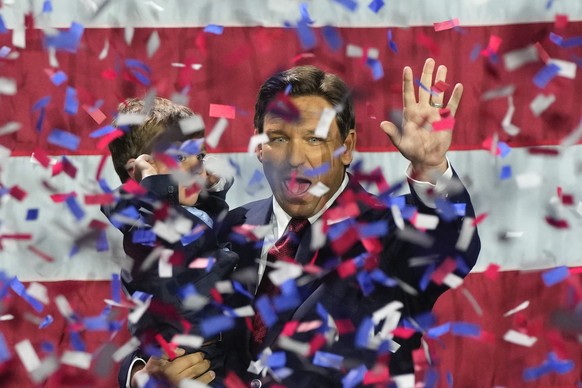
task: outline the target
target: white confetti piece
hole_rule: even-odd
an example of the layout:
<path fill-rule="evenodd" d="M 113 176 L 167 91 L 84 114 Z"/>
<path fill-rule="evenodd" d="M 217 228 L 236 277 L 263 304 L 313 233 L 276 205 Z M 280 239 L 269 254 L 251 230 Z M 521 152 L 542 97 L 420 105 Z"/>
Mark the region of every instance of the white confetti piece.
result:
<path fill-rule="evenodd" d="M 0 316 L 0 321 L 4 321 L 13 320 L 15 318 L 14 315 L 10 314 L 7 314 Z"/>
<path fill-rule="evenodd" d="M 129 27 L 129 26 L 124 28 L 124 38 L 127 45 L 130 46 L 132 42 L 135 30 L 133 27 Z"/>
<path fill-rule="evenodd" d="M 173 266 L 169 261 L 174 252 L 169 249 L 164 249 L 161 254 L 158 263 L 158 274 L 160 278 L 171 278 L 173 273 Z"/>
<path fill-rule="evenodd" d="M 381 308 L 375 311 L 372 315 L 372 320 L 375 325 L 379 324 L 382 320 L 396 313 L 400 309 L 404 306 L 402 302 L 398 301 L 392 301 Z"/>
<path fill-rule="evenodd" d="M 512 343 L 526 347 L 530 347 L 537 342 L 537 337 L 531 337 L 527 335 L 514 330 L 510 330 L 504 335 L 503 339 L 508 342 Z"/>
<path fill-rule="evenodd" d="M 458 288 L 459 286 L 463 284 L 463 278 L 462 278 L 458 276 L 453 273 L 449 273 L 443 278 L 443 283 L 449 287 L 449 288 L 454 289 Z"/>
<path fill-rule="evenodd" d="M 116 125 L 118 126 L 131 125 L 140 125 L 144 123 L 147 117 L 148 116 L 144 114 L 130 113 L 119 113 L 116 119 Z"/>
<path fill-rule="evenodd" d="M 166 10 L 158 4 L 152 0 L 150 0 L 145 3 L 148 5 L 153 9 L 159 12 L 162 12 Z"/>
<path fill-rule="evenodd" d="M 148 309 L 151 302 L 151 298 L 147 299 L 145 303 L 141 303 L 132 311 L 128 314 L 128 322 L 134 324 L 138 322 L 145 312 Z"/>
<path fill-rule="evenodd" d="M 490 100 L 498 98 L 506 97 L 514 94 L 515 90 L 515 85 L 510 85 L 498 88 L 497 88 L 487 91 L 481 96 L 481 100 L 484 101 Z"/>
<path fill-rule="evenodd" d="M 329 191 L 329 187 L 328 187 L 324 184 L 321 182 L 317 182 L 317 183 L 309 188 L 308 192 L 313 195 L 317 197 L 321 197 Z"/>
<path fill-rule="evenodd" d="M 301 333 L 310 331 L 318 328 L 322 326 L 322 321 L 320 320 L 313 320 L 315 321 L 302 322 L 297 326 L 296 331 L 296 332 Z"/>
<path fill-rule="evenodd" d="M 98 57 L 98 58 L 100 61 L 106 58 L 108 54 L 109 50 L 109 40 L 105 40 L 103 49 L 101 51 Z"/>
<path fill-rule="evenodd" d="M 468 289 L 462 287 L 461 291 L 462 293 L 470 303 L 475 311 L 479 316 L 483 316 L 483 311 L 474 296 L 470 293 Z"/>
<path fill-rule="evenodd" d="M 560 68 L 558 72 L 558 76 L 570 79 L 576 79 L 576 70 L 577 66 L 576 63 L 557 59 L 550 59 L 547 64 L 555 64 Z"/>
<path fill-rule="evenodd" d="M 215 283 L 215 287 L 217 291 L 221 294 L 229 294 L 234 292 L 234 289 L 232 285 L 232 282 L 228 280 L 223 280 Z"/>
<path fill-rule="evenodd" d="M 316 222 L 311 225 L 311 234 L 310 249 L 314 251 L 324 246 L 327 238 L 326 234 L 323 230 L 323 223 L 320 218 Z"/>
<path fill-rule="evenodd" d="M 58 359 L 54 356 L 49 356 L 44 358 L 41 364 L 34 370 L 28 374 L 34 383 L 38 384 L 45 381 L 46 379 L 59 369 L 60 365 Z"/>
<path fill-rule="evenodd" d="M 65 350 L 65 351 L 61 358 L 61 363 L 67 365 L 73 366 L 78 368 L 87 370 L 90 368 L 92 357 L 91 353 L 84 352 L 80 351 L 75 351 Z"/>
<path fill-rule="evenodd" d="M 270 272 L 268 276 L 274 285 L 279 286 L 286 281 L 290 279 L 295 279 L 299 277 L 303 273 L 302 266 L 290 263 L 282 262 L 280 261 L 274 264 L 279 268 Z"/>
<path fill-rule="evenodd" d="M 520 189 L 528 189 L 537 187 L 541 186 L 542 182 L 542 175 L 532 172 L 529 173 L 525 173 L 517 175 L 515 177 L 517 185 Z"/>
<path fill-rule="evenodd" d="M 65 296 L 61 295 L 57 295 L 55 298 L 55 302 L 59 311 L 63 317 L 67 319 L 69 321 L 74 314 L 74 312 L 68 301 Z"/>
<path fill-rule="evenodd" d="M 39 283 L 35 282 L 32 282 L 27 289 L 27 293 L 35 299 L 46 305 L 50 304 L 49 303 L 49 300 L 47 292 L 47 288 L 43 285 Z"/>
<path fill-rule="evenodd" d="M 251 317 L 255 315 L 255 312 L 252 306 L 248 305 L 244 306 L 234 309 L 233 312 L 237 317 Z"/>
<path fill-rule="evenodd" d="M 434 243 L 434 237 L 410 227 L 406 227 L 403 229 L 397 229 L 396 232 L 398 239 L 409 242 L 418 246 L 426 248 L 430 248 Z"/>
<path fill-rule="evenodd" d="M 15 80 L 10 78 L 0 77 L 0 94 L 9 95 L 15 95 L 17 91 L 16 81 Z"/>
<path fill-rule="evenodd" d="M 204 341 L 203 337 L 195 335 L 178 334 L 173 336 L 171 342 L 179 346 L 184 346 L 193 348 L 197 348 L 201 347 Z"/>
<path fill-rule="evenodd" d="M 323 110 L 316 128 L 314 135 L 321 138 L 325 139 L 328 137 L 328 133 L 331 125 L 336 116 L 336 112 L 335 109 L 326 107 Z"/>
<path fill-rule="evenodd" d="M 348 44 L 346 48 L 346 56 L 350 58 L 360 58 L 362 57 L 364 53 L 362 47 L 357 46 L 352 44 Z"/>
<path fill-rule="evenodd" d="M 391 210 L 394 221 L 396 225 L 399 229 L 403 230 L 405 226 L 404 220 L 401 213 L 400 208 L 396 205 L 391 205 Z"/>
<path fill-rule="evenodd" d="M 548 96 L 543 95 L 545 94 L 540 93 L 536 97 L 530 104 L 530 109 L 534 115 L 534 116 L 538 117 L 548 108 L 554 103 L 556 99 L 555 95 L 551 94 Z"/>
<path fill-rule="evenodd" d="M 146 49 L 148 58 L 150 58 L 156 53 L 159 48 L 161 43 L 159 35 L 157 31 L 154 31 L 150 36 L 147 42 L 147 44 Z"/>
<path fill-rule="evenodd" d="M 249 140 L 248 149 L 248 153 L 255 153 L 256 151 L 257 146 L 269 142 L 269 139 L 267 135 L 263 133 L 264 134 L 259 134 L 251 136 Z"/>
<path fill-rule="evenodd" d="M 176 242 L 180 240 L 181 234 L 177 232 L 174 228 L 162 221 L 158 220 L 153 226 L 152 231 L 154 233 L 159 237 L 171 244 Z"/>
<path fill-rule="evenodd" d="M 9 122 L 0 128 L 0 136 L 16 132 L 22 128 L 22 124 L 21 123 L 12 121 L 13 122 Z"/>
<path fill-rule="evenodd" d="M 55 69 L 60 67 L 56 54 L 56 49 L 53 47 L 48 47 L 47 49 L 47 53 L 49 61 L 49 65 L 53 68 L 55 68 Z"/>
<path fill-rule="evenodd" d="M 14 348 L 25 368 L 29 373 L 41 366 L 41 362 L 36 352 L 28 339 L 26 339 L 16 344 Z"/>
<path fill-rule="evenodd" d="M 113 353 L 112 358 L 115 362 L 119 362 L 139 347 L 140 343 L 139 339 L 135 338 L 137 337 L 132 337 L 131 339 L 124 344 Z"/>
<path fill-rule="evenodd" d="M 506 133 L 511 136 L 515 136 L 519 134 L 521 130 L 520 128 L 511 123 L 515 110 L 515 106 L 513 101 L 513 97 L 511 94 L 508 98 L 508 109 L 502 121 L 502 127 Z"/>
<path fill-rule="evenodd" d="M 576 128 L 567 136 L 563 139 L 560 145 L 564 147 L 566 147 L 571 146 L 575 144 L 581 139 L 582 139 L 582 122 L 580 122 L 577 128 Z"/>
<path fill-rule="evenodd" d="M 525 309 L 528 307 L 530 303 L 528 299 L 527 301 L 522 302 L 521 304 L 514 308 L 506 312 L 503 316 L 503 317 L 507 317 Z"/>
<path fill-rule="evenodd" d="M 530 63 L 539 61 L 539 57 L 537 49 L 534 45 L 530 45 L 524 48 L 511 51 L 503 55 L 503 59 L 504 65 L 507 71 L 513 71 L 525 65 Z"/>
<path fill-rule="evenodd" d="M 462 226 L 460 234 L 456 244 L 455 248 L 461 251 L 466 251 L 472 239 L 475 229 L 474 223 L 474 219 L 470 217 L 464 217 Z"/>
<path fill-rule="evenodd" d="M 23 19 L 21 23 L 16 23 L 12 32 L 12 42 L 13 46 L 18 48 L 25 49 L 26 47 L 26 33 L 24 20 Z"/>
<path fill-rule="evenodd" d="M 578 214 L 582 215 L 582 202 L 581 200 L 578 204 L 577 208 L 576 210 Z"/>
<path fill-rule="evenodd" d="M 310 344 L 298 341 L 286 336 L 280 336 L 277 343 L 280 348 L 289 351 L 293 352 L 302 356 L 307 356 L 310 351 Z"/>
<path fill-rule="evenodd" d="M 216 123 L 210 133 L 206 138 L 206 144 L 210 146 L 211 148 L 215 148 L 218 144 L 222 136 L 228 125 L 228 120 L 222 116 Z"/>
<path fill-rule="evenodd" d="M 417 213 L 412 222 L 414 226 L 418 229 L 433 230 L 438 226 L 439 221 L 439 217 L 434 215 L 430 215 L 421 213 Z"/>
<path fill-rule="evenodd" d="M 195 114 L 192 116 L 185 119 L 180 120 L 179 123 L 180 128 L 183 135 L 187 136 L 204 130 L 205 127 L 203 119 L 201 116 Z"/>

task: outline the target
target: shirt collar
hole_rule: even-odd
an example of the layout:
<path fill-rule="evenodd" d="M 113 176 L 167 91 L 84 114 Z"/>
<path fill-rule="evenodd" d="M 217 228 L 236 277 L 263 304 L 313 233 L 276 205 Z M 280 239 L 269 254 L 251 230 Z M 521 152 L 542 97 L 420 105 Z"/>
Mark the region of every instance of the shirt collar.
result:
<path fill-rule="evenodd" d="M 277 229 L 277 238 L 281 237 L 292 217 L 283 210 L 283 209 L 273 195 L 273 213 L 275 218 Z M 345 189 L 349 183 L 349 179 L 347 174 L 345 172 L 343 180 L 340 186 L 333 196 L 329 199 L 321 210 L 314 215 L 308 218 L 308 221 L 312 224 L 318 220 L 321 216 L 335 201 L 338 197 Z"/>

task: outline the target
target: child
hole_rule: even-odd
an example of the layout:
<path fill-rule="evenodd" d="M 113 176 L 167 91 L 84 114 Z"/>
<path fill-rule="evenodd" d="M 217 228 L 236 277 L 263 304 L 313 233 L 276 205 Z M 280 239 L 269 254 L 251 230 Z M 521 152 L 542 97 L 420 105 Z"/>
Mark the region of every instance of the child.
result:
<path fill-rule="evenodd" d="M 122 231 L 124 251 L 134 261 L 130 271 L 122 270 L 122 281 L 127 292 L 132 295 L 137 291 L 152 295 L 149 307 L 137 322 L 129 324 L 131 333 L 141 340 L 141 350 L 147 351 L 148 346 L 160 347 L 160 334 L 168 342 L 177 334 L 201 335 L 199 323 L 206 317 L 218 314 L 218 308 L 211 303 L 210 293 L 216 282 L 227 277 L 236 265 L 239 256 L 217 243 L 214 229 L 229 210 L 224 198 L 232 183 L 232 178 L 218 177 L 206 171 L 203 164 L 204 148 L 201 137 L 204 131 L 196 132 L 200 136 L 188 139 L 182 133 L 180 122 L 195 115 L 190 109 L 156 96 L 153 103 L 133 98 L 119 105 L 118 123 L 120 118 L 134 122 L 145 115 L 145 120 L 139 124 L 129 125 L 125 134 L 111 142 L 109 146 L 115 169 L 123 184 L 132 178 L 140 187 L 125 185 L 119 190 L 119 198 L 115 204 L 103 209 L 110 221 Z M 212 363 L 212 370 L 220 370 L 222 362 L 218 335 L 211 338 L 204 338 L 204 345 L 199 349 L 186 348 L 187 352 L 204 351 Z M 208 259 L 206 269 L 204 257 Z"/>

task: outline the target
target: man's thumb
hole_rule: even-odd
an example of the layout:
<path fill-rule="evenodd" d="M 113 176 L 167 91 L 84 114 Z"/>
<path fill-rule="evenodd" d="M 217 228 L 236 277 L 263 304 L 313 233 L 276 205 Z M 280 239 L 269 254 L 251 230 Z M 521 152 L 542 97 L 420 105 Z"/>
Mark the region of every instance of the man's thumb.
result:
<path fill-rule="evenodd" d="M 399 140 L 401 136 L 401 132 L 399 128 L 394 124 L 391 122 L 387 121 L 383 121 L 380 125 L 381 129 L 388 135 L 393 144 L 398 144 Z"/>

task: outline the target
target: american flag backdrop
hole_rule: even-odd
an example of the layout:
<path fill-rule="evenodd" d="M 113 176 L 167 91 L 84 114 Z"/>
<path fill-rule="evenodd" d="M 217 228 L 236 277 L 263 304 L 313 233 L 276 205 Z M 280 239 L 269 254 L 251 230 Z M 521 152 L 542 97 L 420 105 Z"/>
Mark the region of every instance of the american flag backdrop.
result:
<path fill-rule="evenodd" d="M 209 149 L 236 177 L 227 199 L 231 207 L 270 195 L 258 161 L 248 150 L 257 87 L 273 72 L 301 64 L 313 64 L 338 74 L 352 87 L 356 104 L 357 156 L 355 165 L 367 172 L 379 166 L 390 185 L 403 181 L 407 165 L 378 126 L 382 120 L 397 117 L 401 109 L 401 69 L 408 64 L 418 76 L 427 56 L 448 67 L 448 82 L 463 82 L 465 91 L 457 116 L 449 159 L 473 197 L 482 247 L 478 263 L 462 284 L 439 299 L 435 311 L 439 324 L 458 328 L 427 339 L 435 368 L 418 370 L 417 381 L 457 387 L 571 387 L 581 383 L 582 287 L 582 108 L 578 70 L 582 63 L 582 3 L 578 0 L 444 0 L 440 1 L 322 0 L 302 1 L 59 0 L 3 1 L 0 10 L 0 381 L 2 386 L 113 386 L 117 372 L 116 351 L 130 339 L 126 326 L 127 309 L 106 303 L 119 295 L 115 276 L 125 262 L 119 234 L 98 211 L 104 182 L 112 189 L 120 184 L 107 151 L 108 129 L 119 101 L 151 92 L 186 104 L 203 118 L 208 135 L 223 116 L 229 122 L 216 146 Z"/>

